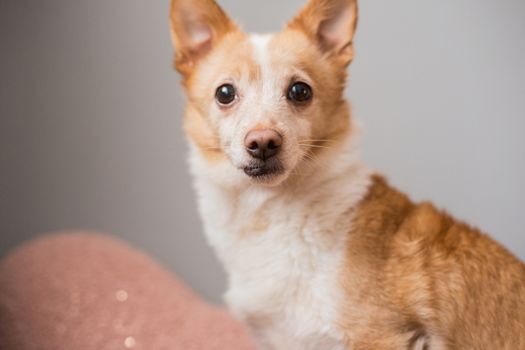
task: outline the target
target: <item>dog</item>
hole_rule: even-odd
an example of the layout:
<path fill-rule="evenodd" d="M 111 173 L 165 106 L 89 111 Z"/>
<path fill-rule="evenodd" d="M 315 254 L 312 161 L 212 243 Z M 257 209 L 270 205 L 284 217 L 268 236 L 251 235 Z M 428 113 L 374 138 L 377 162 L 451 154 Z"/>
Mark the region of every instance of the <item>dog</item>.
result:
<path fill-rule="evenodd" d="M 229 287 L 224 297 L 233 314 L 248 327 L 261 349 L 300 350 L 498 349 L 525 350 L 525 265 L 486 235 L 426 203 L 414 203 L 407 196 L 390 186 L 384 177 L 369 170 L 358 157 L 358 128 L 351 117 L 349 104 L 344 97 L 347 69 L 354 57 L 353 41 L 358 19 L 358 0 L 310 0 L 281 33 L 266 35 L 244 33 L 213 0 L 171 0 L 171 33 L 175 51 L 174 65 L 181 75 L 187 99 L 184 127 L 190 146 L 190 164 L 207 239 L 215 249 L 228 274 Z"/>

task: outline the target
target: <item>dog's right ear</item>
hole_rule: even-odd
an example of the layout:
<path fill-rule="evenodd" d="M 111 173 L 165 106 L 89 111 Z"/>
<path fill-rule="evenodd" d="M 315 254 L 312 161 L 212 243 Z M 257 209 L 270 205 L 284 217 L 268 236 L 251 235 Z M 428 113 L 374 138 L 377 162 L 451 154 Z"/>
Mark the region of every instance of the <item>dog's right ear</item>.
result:
<path fill-rule="evenodd" d="M 170 16 L 172 41 L 176 51 L 175 56 L 175 68 L 184 75 L 189 74 L 198 61 L 208 54 L 211 50 L 227 33 L 237 30 L 236 26 L 228 17 L 214 0 L 171 0 Z"/>

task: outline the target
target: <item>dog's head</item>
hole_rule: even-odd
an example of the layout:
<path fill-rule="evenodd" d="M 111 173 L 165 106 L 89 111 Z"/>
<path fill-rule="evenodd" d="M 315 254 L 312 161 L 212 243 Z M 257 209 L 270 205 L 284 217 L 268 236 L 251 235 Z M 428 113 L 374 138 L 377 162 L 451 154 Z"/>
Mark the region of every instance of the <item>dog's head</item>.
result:
<path fill-rule="evenodd" d="M 243 33 L 213 0 L 171 0 L 171 25 L 173 42 L 176 49 L 175 66 L 182 75 L 188 101 L 185 123 L 185 130 L 211 169 L 220 169 L 232 181 L 246 181 L 272 186 L 280 184 L 292 174 L 348 135 L 350 126 L 349 113 L 343 95 L 346 78 L 346 68 L 353 58 L 352 42 L 357 20 L 357 0 L 311 0 L 281 33 L 269 35 L 252 35 Z"/>

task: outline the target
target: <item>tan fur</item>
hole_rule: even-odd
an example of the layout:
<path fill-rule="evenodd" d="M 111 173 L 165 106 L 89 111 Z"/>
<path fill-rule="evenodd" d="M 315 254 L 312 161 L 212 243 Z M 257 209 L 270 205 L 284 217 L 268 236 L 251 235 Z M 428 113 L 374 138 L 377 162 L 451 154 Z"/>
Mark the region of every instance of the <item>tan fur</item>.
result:
<path fill-rule="evenodd" d="M 403 194 L 390 187 L 383 178 L 375 176 L 366 196 L 357 207 L 343 208 L 344 215 L 333 226 L 338 227 L 352 219 L 352 226 L 343 233 L 348 236 L 343 269 L 337 273 L 345 297 L 337 308 L 338 316 L 337 327 L 350 350 L 380 350 L 501 349 L 516 350 L 525 349 L 525 266 L 508 252 L 485 235 L 438 210 L 428 203 L 416 204 Z M 304 159 L 274 193 L 292 193 L 289 198 L 297 198 L 310 177 L 323 170 L 323 166 L 336 156 L 353 132 L 349 105 L 343 97 L 347 74 L 345 69 L 354 57 L 353 39 L 357 21 L 357 4 L 355 0 L 312 0 L 282 32 L 273 36 L 267 47 L 269 63 L 279 79 L 290 79 L 288 72 L 296 68 L 308 74 L 315 98 L 307 105 L 295 106 L 299 119 L 302 111 L 310 111 L 311 123 L 310 138 L 299 141 L 304 149 Z M 230 162 L 220 139 L 218 125 L 208 115 L 220 74 L 227 71 L 235 81 L 246 79 L 251 87 L 263 84 L 261 69 L 253 55 L 254 48 L 249 40 L 212 0 L 172 0 L 172 37 L 177 50 L 175 63 L 182 76 L 188 102 L 184 123 L 185 131 L 207 163 L 213 164 Z M 273 208 L 269 206 L 255 213 L 247 223 L 237 228 L 242 239 L 264 236 L 272 223 Z M 190 15 L 211 25 L 213 35 L 211 41 L 197 45 L 188 38 L 184 20 Z M 350 10 L 347 27 L 341 29 L 335 39 L 326 34 L 326 26 L 344 5 Z M 263 313 L 254 311 L 245 317 L 247 323 L 257 330 L 271 327 L 276 320 Z M 233 217 L 242 216 L 241 189 L 230 190 Z M 309 207 L 312 211 L 330 203 L 333 193 L 320 193 Z M 254 129 L 276 125 L 279 111 L 268 110 L 264 124 L 251 125 Z M 237 111 L 234 107 L 223 112 L 222 118 L 231 117 Z M 324 230 L 337 237 L 331 226 Z M 326 242 L 340 242 L 326 235 Z"/>
<path fill-rule="evenodd" d="M 343 307 L 340 324 L 342 328 L 348 330 L 348 344 L 351 349 L 405 349 L 420 335 L 436 335 L 447 349 L 525 349 L 525 266 L 507 251 L 485 235 L 437 210 L 430 203 L 414 204 L 404 195 L 392 188 L 381 177 L 376 177 L 369 193 L 359 206 L 348 244 L 346 269 L 342 271 L 341 279 L 349 296 L 349 303 Z"/>

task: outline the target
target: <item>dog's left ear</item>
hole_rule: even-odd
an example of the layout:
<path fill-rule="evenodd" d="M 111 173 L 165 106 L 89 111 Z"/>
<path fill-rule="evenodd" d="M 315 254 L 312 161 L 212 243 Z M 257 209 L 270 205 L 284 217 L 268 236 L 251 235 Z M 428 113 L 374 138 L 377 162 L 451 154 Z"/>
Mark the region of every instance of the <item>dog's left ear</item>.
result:
<path fill-rule="evenodd" d="M 309 2 L 293 20 L 289 23 L 288 28 L 295 30 L 301 30 L 316 43 L 322 52 L 328 55 L 336 60 L 346 67 L 352 60 L 354 55 L 353 48 L 353 40 L 357 25 L 358 13 L 358 9 L 357 0 L 310 0 Z"/>

